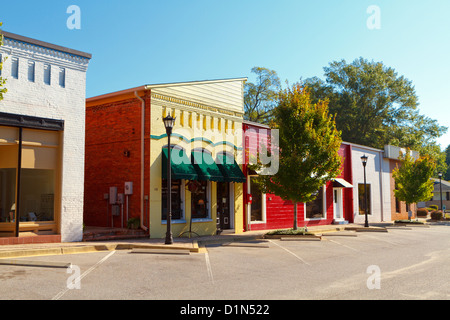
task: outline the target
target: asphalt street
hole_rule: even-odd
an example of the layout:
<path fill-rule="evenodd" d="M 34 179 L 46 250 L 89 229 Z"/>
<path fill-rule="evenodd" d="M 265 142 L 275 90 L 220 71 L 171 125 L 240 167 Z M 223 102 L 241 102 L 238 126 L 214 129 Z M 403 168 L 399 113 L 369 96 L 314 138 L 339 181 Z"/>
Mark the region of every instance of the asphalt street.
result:
<path fill-rule="evenodd" d="M 330 235 L 321 241 L 294 241 L 269 240 L 207 246 L 207 253 L 181 254 L 160 254 L 122 250 L 92 253 L 34 257 L 15 259 L 16 265 L 0 265 L 0 299 L 7 300 L 23 299 L 36 300 L 213 300 L 336 300 L 382 299 L 387 300 L 409 300 L 450 299 L 450 280 L 447 276 L 450 272 L 450 226 L 430 226 L 432 227 L 390 228 L 388 232 L 358 232 L 351 236 Z"/>

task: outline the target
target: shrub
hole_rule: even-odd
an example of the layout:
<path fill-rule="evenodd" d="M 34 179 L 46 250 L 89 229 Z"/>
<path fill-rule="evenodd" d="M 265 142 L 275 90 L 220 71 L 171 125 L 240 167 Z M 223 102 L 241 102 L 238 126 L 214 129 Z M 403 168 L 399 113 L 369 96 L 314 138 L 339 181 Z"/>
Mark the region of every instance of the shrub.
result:
<path fill-rule="evenodd" d="M 417 217 L 427 217 L 428 213 L 428 210 L 425 208 L 419 208 L 421 209 L 417 209 Z"/>
<path fill-rule="evenodd" d="M 394 223 L 403 224 L 423 224 L 425 223 L 421 221 L 409 220 L 395 220 Z"/>
<path fill-rule="evenodd" d="M 300 228 L 297 230 L 295 230 L 291 228 L 292 229 L 282 229 L 270 231 L 266 234 L 269 235 L 314 235 L 314 233 L 309 232 L 304 229 L 306 228 Z"/>
<path fill-rule="evenodd" d="M 127 222 L 127 225 L 128 229 L 138 229 L 140 225 L 140 219 L 135 217 L 132 217 L 134 218 L 130 218 Z"/>
<path fill-rule="evenodd" d="M 436 220 L 441 220 L 443 216 L 443 215 L 442 211 L 434 210 L 436 211 L 431 212 L 430 215 L 431 219 Z"/>

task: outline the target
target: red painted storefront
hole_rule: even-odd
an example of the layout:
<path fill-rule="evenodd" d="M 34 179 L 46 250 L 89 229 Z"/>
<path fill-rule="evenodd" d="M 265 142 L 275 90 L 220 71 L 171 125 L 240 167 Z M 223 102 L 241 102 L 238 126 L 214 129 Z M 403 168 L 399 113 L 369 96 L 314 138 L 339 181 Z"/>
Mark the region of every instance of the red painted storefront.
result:
<path fill-rule="evenodd" d="M 294 221 L 294 204 L 290 201 L 285 201 L 280 197 L 273 194 L 262 195 L 260 200 L 259 191 L 252 190 L 251 178 L 254 174 L 247 168 L 251 158 L 259 152 L 262 145 L 267 145 L 267 142 L 270 137 L 270 129 L 266 126 L 245 121 L 243 125 L 244 138 L 245 162 L 243 166 L 243 170 L 247 175 L 247 183 L 244 184 L 244 197 L 245 203 L 244 222 L 245 230 L 264 230 L 288 228 L 292 228 Z M 335 204 L 334 199 L 336 182 L 330 180 L 325 187 L 323 206 L 325 214 L 322 218 L 310 219 L 306 218 L 304 203 L 297 203 L 297 225 L 300 227 L 308 226 L 327 225 L 334 223 L 334 208 Z M 351 145 L 343 143 L 338 154 L 342 157 L 342 166 L 341 173 L 337 178 L 342 179 L 351 184 L 352 182 Z M 339 188 L 342 193 L 342 202 L 343 220 L 349 222 L 353 222 L 353 195 L 352 188 Z M 259 205 L 259 201 L 261 201 L 261 219 L 251 219 L 252 207 Z M 253 200 L 249 203 L 250 196 Z"/>

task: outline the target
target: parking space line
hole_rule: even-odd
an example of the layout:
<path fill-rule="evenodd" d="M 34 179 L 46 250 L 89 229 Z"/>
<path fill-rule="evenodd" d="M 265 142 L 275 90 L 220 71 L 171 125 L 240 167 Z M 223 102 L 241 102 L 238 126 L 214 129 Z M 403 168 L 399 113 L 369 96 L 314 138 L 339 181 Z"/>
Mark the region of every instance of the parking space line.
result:
<path fill-rule="evenodd" d="M 286 248 L 271 240 L 268 240 L 272 243 L 286 251 L 292 255 L 305 264 L 311 266 L 311 264 L 310 264 L 293 252 Z"/>
<path fill-rule="evenodd" d="M 212 283 L 214 283 L 214 279 L 213 277 L 211 265 L 208 252 L 206 252 L 205 255 L 205 260 L 208 274 L 209 278 L 210 279 Z"/>
<path fill-rule="evenodd" d="M 79 282 L 86 276 L 91 272 L 94 270 L 103 263 L 117 251 L 113 251 L 99 261 L 94 265 L 84 272 L 77 280 L 77 282 Z M 53 297 L 52 300 L 57 300 L 61 298 L 68 290 L 70 290 L 72 289 L 68 287 Z"/>
<path fill-rule="evenodd" d="M 369 238 L 388 243 L 394 246 L 400 246 L 401 244 L 396 243 L 385 239 L 379 238 L 381 237 L 376 237 L 369 235 L 366 234 L 365 236 Z"/>
<path fill-rule="evenodd" d="M 337 241 L 329 239 L 326 239 L 331 242 L 339 245 L 354 251 L 357 252 L 361 252 L 360 250 L 353 248 L 349 246 L 343 244 Z"/>

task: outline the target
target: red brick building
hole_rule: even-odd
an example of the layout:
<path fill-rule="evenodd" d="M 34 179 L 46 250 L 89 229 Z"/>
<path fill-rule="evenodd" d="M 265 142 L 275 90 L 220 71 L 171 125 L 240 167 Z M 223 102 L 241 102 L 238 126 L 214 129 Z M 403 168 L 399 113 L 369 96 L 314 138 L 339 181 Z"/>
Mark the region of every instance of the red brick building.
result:
<path fill-rule="evenodd" d="M 148 199 L 140 199 L 140 193 L 149 194 L 149 166 L 142 166 L 142 161 L 149 162 L 150 146 L 150 91 L 145 91 L 143 87 L 122 92 L 90 98 L 86 101 L 86 148 L 84 224 L 88 226 L 117 227 L 127 226 L 127 220 L 134 217 L 139 219 L 142 211 L 142 225 L 148 229 L 148 211 L 144 209 L 148 204 Z M 119 207 L 112 205 L 111 197 L 118 195 L 122 194 L 124 198 L 116 202 L 122 202 Z M 125 182 L 133 182 L 133 193 L 125 196 Z M 145 170 L 143 183 L 141 183 L 141 169 Z M 142 113 L 147 115 L 142 123 Z"/>

